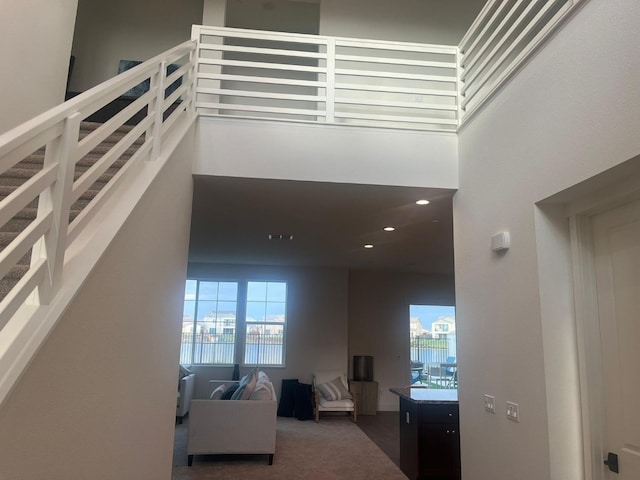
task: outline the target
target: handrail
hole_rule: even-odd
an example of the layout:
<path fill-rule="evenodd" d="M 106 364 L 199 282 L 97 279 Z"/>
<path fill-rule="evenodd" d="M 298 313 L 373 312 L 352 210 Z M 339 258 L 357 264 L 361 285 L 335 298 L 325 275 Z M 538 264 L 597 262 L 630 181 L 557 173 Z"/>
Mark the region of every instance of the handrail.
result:
<path fill-rule="evenodd" d="M 10 272 L 25 254 L 32 250 L 31 267 L 24 276 L 25 280 L 13 287 L 0 303 L 0 331 L 28 296 L 36 304 L 46 304 L 52 301 L 60 287 L 65 250 L 93 217 L 118 180 L 135 169 L 129 168 L 142 159 L 155 160 L 160 154 L 159 149 L 153 150 L 151 144 L 160 145 L 158 137 L 164 134 L 179 114 L 186 112 L 195 113 L 192 93 L 195 68 L 192 57 L 196 46 L 194 41 L 187 41 L 71 99 L 0 135 L 0 173 L 5 172 L 38 150 L 44 151 L 44 161 L 31 178 L 0 202 L 0 226 L 4 225 L 33 201 L 38 200 L 37 216 L 28 227 L 0 252 L 0 278 Z M 124 109 L 82 139 L 80 132 L 80 122 L 145 80 L 150 83 L 150 89 Z M 112 178 L 106 177 L 107 182 L 86 206 L 75 208 L 71 207 L 129 150 L 135 150 L 125 164 Z M 125 127 L 128 132 L 120 140 L 105 151 L 95 149 L 109 136 Z M 89 154 L 98 159 L 83 173 L 77 172 L 77 163 Z M 125 126 L 135 115 L 147 111 L 135 126 Z M 168 76 L 166 66 L 176 62 L 184 64 Z M 182 84 L 173 93 L 167 94 L 164 89 L 178 81 Z"/>

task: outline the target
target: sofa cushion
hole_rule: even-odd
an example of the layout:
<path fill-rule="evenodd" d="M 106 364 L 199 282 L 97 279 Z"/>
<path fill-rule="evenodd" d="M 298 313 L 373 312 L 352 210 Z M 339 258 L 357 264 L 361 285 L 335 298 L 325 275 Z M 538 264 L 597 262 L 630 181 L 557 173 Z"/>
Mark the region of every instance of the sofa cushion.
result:
<path fill-rule="evenodd" d="M 222 399 L 222 397 L 225 391 L 225 384 L 222 384 L 213 390 L 210 396 L 211 401 L 212 400 L 218 400 Z"/>
<path fill-rule="evenodd" d="M 221 398 L 221 400 L 230 400 L 235 392 L 238 388 L 239 387 L 239 383 L 234 383 L 230 385 L 230 386 L 226 388 Z"/>
<path fill-rule="evenodd" d="M 232 394 L 231 400 L 244 400 L 248 399 L 255 388 L 257 382 L 258 374 L 257 365 L 251 372 L 243 377 L 240 382 L 238 389 Z"/>
<path fill-rule="evenodd" d="M 255 388 L 248 399 L 253 400 L 272 400 L 274 396 L 273 397 L 273 392 L 269 383 L 264 382 L 260 382 Z"/>
<path fill-rule="evenodd" d="M 343 400 L 348 399 L 352 399 L 352 397 L 348 390 L 345 388 L 343 383 L 340 377 L 336 377 L 336 378 L 328 382 L 317 385 L 316 387 L 324 398 L 330 401 Z"/>
<path fill-rule="evenodd" d="M 353 401 L 348 399 L 331 401 L 321 397 L 319 400 L 320 405 L 324 408 L 352 408 L 354 405 Z"/>

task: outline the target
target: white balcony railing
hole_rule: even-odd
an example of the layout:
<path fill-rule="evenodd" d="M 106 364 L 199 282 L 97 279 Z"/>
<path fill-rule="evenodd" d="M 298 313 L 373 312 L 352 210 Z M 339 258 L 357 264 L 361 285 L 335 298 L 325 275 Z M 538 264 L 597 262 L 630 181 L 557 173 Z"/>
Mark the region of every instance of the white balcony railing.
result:
<path fill-rule="evenodd" d="M 198 66 L 195 104 L 200 115 L 214 115 L 346 125 L 357 125 L 455 132 L 458 124 L 457 85 L 457 47 L 353 39 L 200 26 L 193 26 L 192 37 L 198 44 Z"/>

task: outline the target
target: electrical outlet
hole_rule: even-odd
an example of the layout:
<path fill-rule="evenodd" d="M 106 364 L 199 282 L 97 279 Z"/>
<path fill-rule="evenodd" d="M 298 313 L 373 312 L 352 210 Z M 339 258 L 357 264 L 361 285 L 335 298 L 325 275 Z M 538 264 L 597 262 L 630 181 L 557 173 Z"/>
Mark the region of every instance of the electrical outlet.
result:
<path fill-rule="evenodd" d="M 519 422 L 519 408 L 518 404 L 511 402 L 507 402 L 506 405 L 506 414 L 509 419 L 516 422 Z"/>
<path fill-rule="evenodd" d="M 484 397 L 484 406 L 487 411 L 495 414 L 495 397 L 490 395 L 485 394 Z"/>

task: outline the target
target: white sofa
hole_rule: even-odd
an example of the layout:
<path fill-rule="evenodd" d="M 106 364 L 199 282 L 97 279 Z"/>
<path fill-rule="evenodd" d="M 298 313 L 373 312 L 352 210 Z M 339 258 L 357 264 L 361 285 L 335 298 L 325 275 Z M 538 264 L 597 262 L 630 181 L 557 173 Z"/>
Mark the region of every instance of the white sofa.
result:
<path fill-rule="evenodd" d="M 179 422 L 182 423 L 183 417 L 189 412 L 194 391 L 195 381 L 195 374 L 190 374 L 180 378 L 178 391 L 176 412 L 176 416 Z"/>
<path fill-rule="evenodd" d="M 275 452 L 277 400 L 271 384 L 272 400 L 204 400 L 196 399 L 192 400 L 189 416 L 189 424 L 187 448 L 188 460 L 188 466 L 192 465 L 194 455 L 209 454 L 265 454 L 269 456 L 269 464 L 272 465 Z"/>

